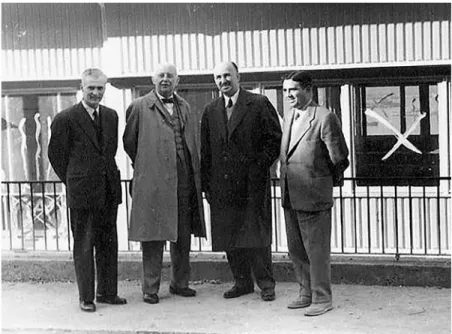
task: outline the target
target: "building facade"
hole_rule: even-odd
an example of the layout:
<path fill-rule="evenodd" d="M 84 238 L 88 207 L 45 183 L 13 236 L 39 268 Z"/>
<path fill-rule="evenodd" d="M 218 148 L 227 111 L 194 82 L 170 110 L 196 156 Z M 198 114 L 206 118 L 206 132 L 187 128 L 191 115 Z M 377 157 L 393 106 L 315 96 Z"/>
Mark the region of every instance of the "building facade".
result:
<path fill-rule="evenodd" d="M 268 96 L 282 118 L 286 107 L 282 95 L 281 75 L 290 71 L 302 69 L 311 71 L 316 86 L 315 97 L 319 103 L 333 110 L 340 118 L 351 153 L 351 166 L 344 175 L 352 180 L 340 190 L 354 194 L 353 200 L 340 202 L 348 208 L 337 213 L 337 222 L 351 220 L 363 222 L 360 233 L 384 240 L 384 235 L 398 233 L 389 229 L 397 219 L 426 225 L 426 220 L 411 217 L 417 206 L 432 227 L 418 228 L 423 250 L 427 249 L 427 234 L 435 236 L 431 248 L 436 243 L 449 246 L 450 182 L 440 182 L 437 178 L 451 176 L 452 121 L 450 113 L 451 5 L 447 3 L 375 3 L 371 4 L 307 3 L 169 3 L 82 3 L 62 4 L 2 3 L 2 176 L 6 181 L 43 181 L 57 179 L 46 157 L 50 124 L 55 114 L 79 100 L 79 76 L 86 67 L 99 67 L 109 76 L 109 82 L 103 103 L 117 110 L 120 118 L 120 136 L 125 126 L 125 109 L 133 99 L 151 90 L 150 74 L 158 63 L 168 61 L 177 65 L 181 78 L 178 93 L 187 99 L 194 110 L 201 115 L 204 105 L 218 95 L 211 72 L 217 62 L 234 60 L 240 68 L 242 87 Z M 398 201 L 393 192 L 422 192 L 422 198 L 394 211 Z M 132 177 L 131 167 L 120 141 L 117 159 L 124 179 Z M 374 190 L 388 201 L 384 208 L 370 198 Z M 342 240 L 347 232 L 357 235 L 357 226 L 342 230 L 337 237 Z M 411 245 L 418 227 L 413 226 L 409 234 Z M 384 217 L 389 226 L 382 230 Z M 282 226 L 279 236 L 285 235 Z M 358 195 L 364 202 L 356 201 Z"/>

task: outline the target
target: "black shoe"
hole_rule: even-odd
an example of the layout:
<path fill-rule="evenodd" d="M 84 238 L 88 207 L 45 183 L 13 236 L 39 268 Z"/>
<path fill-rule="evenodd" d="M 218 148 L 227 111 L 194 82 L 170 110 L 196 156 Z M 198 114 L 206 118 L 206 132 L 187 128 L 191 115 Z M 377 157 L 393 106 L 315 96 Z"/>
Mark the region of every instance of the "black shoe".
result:
<path fill-rule="evenodd" d="M 261 291 L 261 296 L 262 300 L 267 301 L 273 301 L 275 298 L 275 291 L 272 289 L 266 289 Z"/>
<path fill-rule="evenodd" d="M 243 295 L 249 294 L 254 292 L 254 288 L 253 286 L 243 287 L 233 286 L 230 290 L 226 291 L 223 296 L 226 299 L 235 298 L 239 297 Z"/>
<path fill-rule="evenodd" d="M 169 289 L 170 293 L 178 295 L 185 297 L 192 297 L 196 295 L 196 291 L 188 287 L 182 288 L 175 287 L 171 285 L 170 285 Z"/>
<path fill-rule="evenodd" d="M 122 298 L 118 296 L 115 296 L 109 297 L 101 295 L 97 295 L 96 297 L 96 301 L 99 303 L 105 303 L 115 305 L 120 305 L 127 304 L 127 302 L 125 298 Z"/>
<path fill-rule="evenodd" d="M 159 298 L 157 294 L 152 294 L 144 293 L 143 298 L 144 302 L 150 304 L 155 304 L 159 303 Z"/>
<path fill-rule="evenodd" d="M 81 310 L 85 312 L 94 312 L 96 311 L 96 307 L 94 303 L 93 302 L 81 301 L 80 301 L 79 305 Z"/>

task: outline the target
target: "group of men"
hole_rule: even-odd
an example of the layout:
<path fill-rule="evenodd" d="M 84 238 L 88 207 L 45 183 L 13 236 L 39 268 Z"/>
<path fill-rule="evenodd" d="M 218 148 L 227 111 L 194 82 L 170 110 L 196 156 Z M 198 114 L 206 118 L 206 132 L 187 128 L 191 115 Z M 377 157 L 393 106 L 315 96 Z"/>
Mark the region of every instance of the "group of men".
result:
<path fill-rule="evenodd" d="M 289 304 L 288 308 L 306 308 L 305 315 L 313 316 L 322 314 L 332 309 L 332 298 L 330 272 L 330 249 L 332 194 L 333 185 L 339 184 L 343 172 L 348 166 L 348 150 L 337 115 L 313 102 L 312 77 L 304 71 L 294 72 L 283 78 L 283 93 L 291 108 L 285 112 L 282 131 L 276 110 L 265 95 L 251 93 L 240 87 L 240 74 L 235 62 L 225 62 L 216 66 L 212 74 L 221 96 L 205 106 L 200 127 L 197 115 L 176 91 L 179 79 L 175 65 L 167 63 L 158 65 L 152 76 L 154 90 L 131 103 L 126 112 L 126 125 L 123 137 L 124 148 L 132 163 L 133 177 L 129 190 L 132 198 L 129 232 L 129 240 L 141 242 L 143 271 L 142 289 L 144 303 L 158 304 L 164 245 L 170 240 L 171 272 L 170 293 L 185 297 L 194 297 L 197 292 L 189 287 L 191 235 L 206 237 L 202 192 L 210 206 L 212 251 L 225 251 L 234 279 L 234 286 L 224 293 L 224 298 L 234 298 L 254 292 L 254 280 L 261 291 L 262 301 L 275 300 L 275 282 L 272 269 L 272 221 L 270 168 L 280 157 L 282 201 L 284 207 L 289 253 L 300 288 L 298 297 Z M 118 249 L 116 225 L 117 210 L 122 198 L 120 173 L 115 162 L 118 140 L 118 117 L 115 111 L 100 104 L 108 78 L 98 68 L 83 71 L 81 87 L 83 98 L 81 102 L 57 114 L 52 123 L 48 155 L 54 170 L 66 186 L 74 244 L 73 253 L 81 310 L 91 312 L 97 310 L 94 301 L 116 305 L 126 304 L 126 300 L 117 295 L 117 265 Z M 97 288 L 95 292 L 95 270 L 97 277 Z"/>

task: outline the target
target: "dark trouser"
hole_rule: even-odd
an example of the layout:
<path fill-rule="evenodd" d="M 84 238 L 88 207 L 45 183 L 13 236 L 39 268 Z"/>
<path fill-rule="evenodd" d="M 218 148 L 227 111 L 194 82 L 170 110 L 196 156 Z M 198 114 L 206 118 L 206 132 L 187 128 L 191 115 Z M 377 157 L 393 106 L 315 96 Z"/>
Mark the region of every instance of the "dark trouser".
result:
<path fill-rule="evenodd" d="M 191 233 L 192 211 L 190 204 L 192 199 L 192 195 L 184 195 L 180 194 L 178 197 L 178 238 L 176 243 L 170 242 L 170 248 L 172 271 L 172 276 L 171 285 L 175 287 L 182 288 L 188 287 L 190 271 L 190 261 Z M 161 276 L 163 253 L 163 249 L 166 241 L 150 241 L 146 242 L 142 242 L 143 270 L 143 284 L 142 289 L 143 293 L 155 294 L 159 291 Z"/>
<path fill-rule="evenodd" d="M 272 261 L 271 246 L 260 248 L 236 248 L 226 251 L 228 262 L 235 280 L 235 286 L 242 287 L 254 286 L 252 275 L 253 273 L 257 284 L 262 290 L 274 290 L 275 286 L 275 280 L 273 279 L 272 268 Z"/>
<path fill-rule="evenodd" d="M 117 273 L 118 247 L 116 221 L 117 217 L 117 205 L 114 206 L 108 206 L 103 209 L 96 210 L 80 209 L 70 209 L 71 225 L 74 241 L 73 255 L 77 282 L 79 293 L 79 299 L 82 301 L 93 301 L 95 292 L 94 273 L 94 248 L 95 250 L 95 256 L 97 276 L 97 294 L 107 296 L 117 296 Z"/>
<path fill-rule="evenodd" d="M 284 209 L 289 253 L 294 268 L 296 279 L 300 286 L 300 296 L 310 297 L 314 303 L 332 302 L 330 259 L 331 219 L 331 209 L 313 212 L 298 211 L 287 207 Z"/>

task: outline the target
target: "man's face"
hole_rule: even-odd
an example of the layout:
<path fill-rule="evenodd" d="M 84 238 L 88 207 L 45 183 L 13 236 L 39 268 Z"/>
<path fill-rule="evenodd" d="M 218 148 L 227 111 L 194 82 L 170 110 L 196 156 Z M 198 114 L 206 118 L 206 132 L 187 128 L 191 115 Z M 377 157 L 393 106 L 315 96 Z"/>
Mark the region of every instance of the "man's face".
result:
<path fill-rule="evenodd" d="M 88 76 L 83 79 L 81 86 L 81 88 L 83 95 L 83 99 L 87 105 L 95 109 L 97 108 L 104 95 L 106 83 L 107 83 L 107 78 L 104 76 L 97 77 Z"/>
<path fill-rule="evenodd" d="M 224 63 L 217 66 L 214 71 L 214 79 L 217 86 L 220 91 L 225 95 L 229 97 L 234 95 L 238 91 L 239 87 L 240 76 L 239 75 L 232 64 L 228 63 Z"/>
<path fill-rule="evenodd" d="M 284 80 L 283 85 L 283 93 L 284 97 L 288 102 L 292 108 L 300 109 L 304 107 L 311 97 L 311 88 L 302 88 L 298 82 L 291 80 L 293 79 L 287 79 L 289 80 Z"/>
<path fill-rule="evenodd" d="M 179 78 L 175 67 L 171 65 L 160 65 L 156 70 L 152 78 L 153 84 L 155 85 L 157 92 L 161 95 L 165 97 L 170 97 L 173 93 L 176 87 L 179 82 Z"/>

